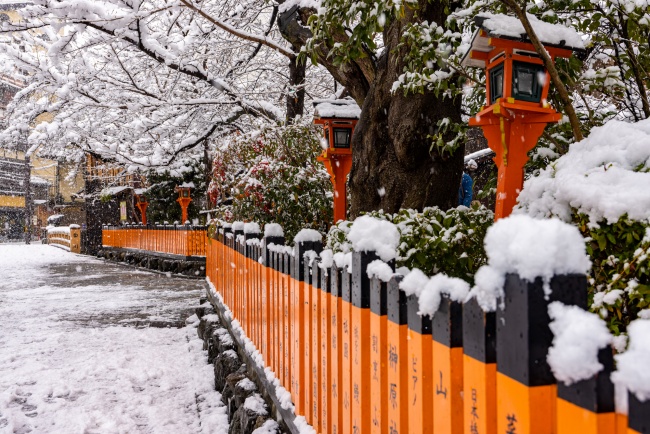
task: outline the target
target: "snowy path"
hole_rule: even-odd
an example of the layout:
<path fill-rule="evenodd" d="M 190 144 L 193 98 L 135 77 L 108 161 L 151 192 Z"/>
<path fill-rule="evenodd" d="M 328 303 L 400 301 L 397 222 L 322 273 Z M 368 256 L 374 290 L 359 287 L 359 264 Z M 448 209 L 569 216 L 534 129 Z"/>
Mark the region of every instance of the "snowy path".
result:
<path fill-rule="evenodd" d="M 213 374 L 194 327 L 174 328 L 147 327 L 175 323 L 187 316 L 187 309 L 196 306 L 203 289 L 201 281 L 169 278 L 76 255 L 45 245 L 0 245 L 0 433 L 98 433 L 227 433 L 227 417 L 218 392 L 213 391 Z"/>

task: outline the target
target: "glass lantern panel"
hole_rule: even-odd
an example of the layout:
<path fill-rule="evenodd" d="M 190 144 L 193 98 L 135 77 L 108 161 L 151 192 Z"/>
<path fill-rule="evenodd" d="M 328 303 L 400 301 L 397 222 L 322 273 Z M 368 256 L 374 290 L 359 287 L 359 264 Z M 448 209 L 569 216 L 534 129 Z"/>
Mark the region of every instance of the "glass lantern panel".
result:
<path fill-rule="evenodd" d="M 515 99 L 531 102 L 540 102 L 543 88 L 543 81 L 545 78 L 545 68 L 541 65 L 533 64 L 522 62 L 513 62 L 513 71 L 512 94 Z"/>
<path fill-rule="evenodd" d="M 492 104 L 499 98 L 503 97 L 504 62 L 492 68 L 489 73 L 490 95 L 490 104 Z"/>
<path fill-rule="evenodd" d="M 350 148 L 350 136 L 351 130 L 347 128 L 334 128 L 334 148 Z"/>
<path fill-rule="evenodd" d="M 182 196 L 186 198 L 189 197 L 189 191 L 187 190 L 183 190 L 182 195 Z"/>

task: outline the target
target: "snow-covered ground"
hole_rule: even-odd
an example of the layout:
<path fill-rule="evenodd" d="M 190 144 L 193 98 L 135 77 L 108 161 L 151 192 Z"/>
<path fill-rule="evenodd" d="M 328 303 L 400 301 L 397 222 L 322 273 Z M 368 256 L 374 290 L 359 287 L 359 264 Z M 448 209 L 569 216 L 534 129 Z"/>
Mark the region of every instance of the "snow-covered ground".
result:
<path fill-rule="evenodd" d="M 176 328 L 159 326 L 176 323 L 187 315 L 186 310 L 197 305 L 204 288 L 201 281 L 174 279 L 80 256 L 46 245 L 0 245 L 0 433 L 179 433 L 224 433 L 228 430 L 226 411 L 220 402 L 220 393 L 213 391 L 213 374 L 194 327 Z"/>

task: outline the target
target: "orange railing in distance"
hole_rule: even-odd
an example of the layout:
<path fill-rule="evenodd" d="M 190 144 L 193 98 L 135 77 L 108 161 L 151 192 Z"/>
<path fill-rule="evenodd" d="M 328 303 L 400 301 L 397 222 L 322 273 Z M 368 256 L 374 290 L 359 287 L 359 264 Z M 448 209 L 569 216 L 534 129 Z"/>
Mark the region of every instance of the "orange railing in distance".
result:
<path fill-rule="evenodd" d="M 135 249 L 139 250 L 183 256 L 193 256 L 206 257 L 207 232 L 205 226 L 176 225 L 148 226 L 133 226 L 104 226 L 102 233 L 102 246 L 107 247 Z"/>

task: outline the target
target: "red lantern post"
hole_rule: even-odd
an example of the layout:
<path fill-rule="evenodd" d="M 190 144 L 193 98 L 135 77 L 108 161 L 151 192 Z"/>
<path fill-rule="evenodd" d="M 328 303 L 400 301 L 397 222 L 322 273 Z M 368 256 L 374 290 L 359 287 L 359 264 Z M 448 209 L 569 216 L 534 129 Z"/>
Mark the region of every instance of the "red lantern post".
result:
<path fill-rule="evenodd" d="M 146 225 L 147 221 L 146 210 L 149 204 L 146 197 L 142 191 L 135 193 L 135 205 L 139 210 L 141 214 L 141 219 L 142 225 Z"/>
<path fill-rule="evenodd" d="M 324 134 L 323 147 L 324 151 L 318 158 L 325 166 L 331 178 L 334 188 L 333 206 L 334 210 L 334 222 L 347 219 L 347 180 L 352 164 L 352 154 L 351 143 L 353 133 L 359 118 L 360 110 L 354 101 L 346 99 L 344 100 L 324 100 L 315 102 L 315 116 L 314 123 L 323 126 Z"/>
<path fill-rule="evenodd" d="M 179 197 L 178 197 L 177 201 L 180 205 L 182 210 L 182 224 L 184 224 L 188 219 L 187 209 L 189 205 L 192 200 L 190 196 L 191 185 L 185 184 L 176 187 L 175 191 L 178 192 Z"/>
<path fill-rule="evenodd" d="M 487 105 L 469 121 L 469 126 L 481 126 L 490 148 L 497 154 L 494 160 L 498 168 L 497 194 L 495 212 L 495 220 L 509 215 L 516 204 L 518 195 L 523 187 L 524 167 L 528 159 L 528 152 L 533 149 L 547 124 L 558 122 L 562 116 L 547 103 L 550 77 L 518 19 L 510 16 L 485 14 L 476 18 L 479 29 L 474 35 L 471 46 L 462 62 L 464 66 L 486 68 L 486 93 Z M 558 57 L 569 58 L 573 50 L 583 50 L 581 38 L 571 29 L 539 21 L 532 20 L 533 27 L 553 61 Z"/>

